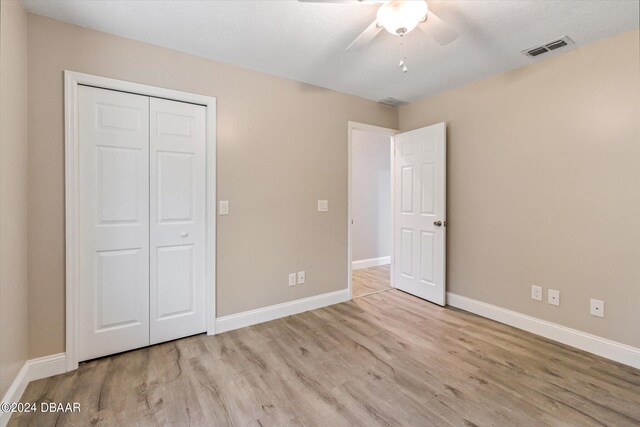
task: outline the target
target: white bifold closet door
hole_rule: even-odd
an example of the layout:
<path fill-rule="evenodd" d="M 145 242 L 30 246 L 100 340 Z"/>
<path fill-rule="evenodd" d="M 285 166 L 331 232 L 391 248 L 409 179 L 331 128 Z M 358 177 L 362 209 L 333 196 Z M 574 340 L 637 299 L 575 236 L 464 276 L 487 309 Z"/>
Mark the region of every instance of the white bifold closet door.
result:
<path fill-rule="evenodd" d="M 153 344 L 206 331 L 205 304 L 205 176 L 206 172 L 205 141 L 205 107 L 151 97 L 150 102 L 150 271 L 150 343 Z"/>
<path fill-rule="evenodd" d="M 78 354 L 81 361 L 203 332 L 206 328 L 205 307 L 205 107 L 92 87 L 80 86 L 78 120 L 79 146 L 79 177 L 80 224 L 78 310 Z"/>

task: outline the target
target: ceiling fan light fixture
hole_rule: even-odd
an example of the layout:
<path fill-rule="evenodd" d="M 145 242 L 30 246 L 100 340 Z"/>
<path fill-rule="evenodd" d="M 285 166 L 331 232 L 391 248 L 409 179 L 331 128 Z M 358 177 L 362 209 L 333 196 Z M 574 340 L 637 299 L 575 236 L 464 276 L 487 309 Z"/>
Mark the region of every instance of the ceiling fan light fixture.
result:
<path fill-rule="evenodd" d="M 402 35 L 407 33 L 414 29 L 419 23 L 425 19 L 428 11 L 428 7 L 425 0 L 392 0 L 381 5 L 377 12 L 377 23 L 386 29 L 390 33 L 396 35 Z"/>

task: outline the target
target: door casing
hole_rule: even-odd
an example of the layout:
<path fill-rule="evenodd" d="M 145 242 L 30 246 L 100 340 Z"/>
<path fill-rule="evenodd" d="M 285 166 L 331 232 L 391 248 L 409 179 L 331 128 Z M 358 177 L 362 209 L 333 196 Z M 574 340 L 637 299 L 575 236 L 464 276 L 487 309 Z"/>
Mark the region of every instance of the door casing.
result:
<path fill-rule="evenodd" d="M 205 243 L 206 269 L 205 273 L 207 334 L 211 335 L 215 334 L 216 290 L 215 272 L 216 264 L 216 104 L 216 98 L 92 75 L 70 71 L 64 71 L 65 90 L 65 255 L 66 325 L 66 372 L 74 370 L 78 368 L 78 315 L 79 239 L 79 181 L 78 86 L 83 85 L 201 105 L 206 107 L 206 199 L 205 203 L 206 217 L 206 239 Z"/>

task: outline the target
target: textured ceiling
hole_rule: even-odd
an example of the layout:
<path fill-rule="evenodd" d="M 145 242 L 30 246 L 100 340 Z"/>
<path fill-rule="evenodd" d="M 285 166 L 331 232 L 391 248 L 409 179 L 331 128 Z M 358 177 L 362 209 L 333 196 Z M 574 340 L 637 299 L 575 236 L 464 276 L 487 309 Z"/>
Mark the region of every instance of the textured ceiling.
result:
<path fill-rule="evenodd" d="M 639 0 L 575 0 L 430 1 L 428 6 L 461 33 L 459 39 L 445 47 L 439 46 L 429 35 L 428 22 L 424 33 L 417 29 L 406 36 L 406 52 L 409 72 L 403 75 L 397 68 L 401 53 L 399 38 L 384 32 L 362 51 L 345 52 L 344 48 L 374 19 L 378 5 L 350 3 L 319 4 L 298 2 L 294 0 L 268 1 L 181 1 L 23 0 L 30 12 L 94 29 L 138 40 L 375 100 L 390 97 L 411 101 L 540 60 L 523 56 L 519 51 L 567 35 L 575 41 L 573 48 L 639 27 Z"/>

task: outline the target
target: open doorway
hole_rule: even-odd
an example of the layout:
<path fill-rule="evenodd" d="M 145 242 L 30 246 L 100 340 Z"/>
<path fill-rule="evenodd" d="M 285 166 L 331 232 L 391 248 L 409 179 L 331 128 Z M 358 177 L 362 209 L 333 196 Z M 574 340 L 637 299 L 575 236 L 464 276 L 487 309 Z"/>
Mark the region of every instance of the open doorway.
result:
<path fill-rule="evenodd" d="M 393 198 L 393 137 L 397 130 L 350 122 L 349 127 L 349 214 L 350 243 L 349 248 L 349 279 L 352 299 L 392 289 L 391 271 L 393 248 L 392 232 L 393 228 L 392 202 Z"/>

